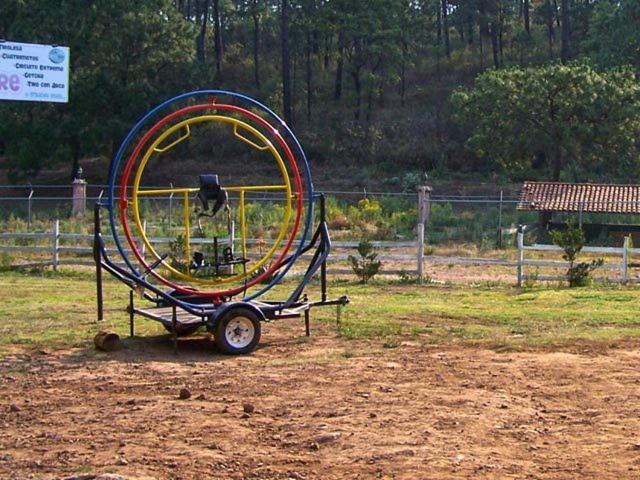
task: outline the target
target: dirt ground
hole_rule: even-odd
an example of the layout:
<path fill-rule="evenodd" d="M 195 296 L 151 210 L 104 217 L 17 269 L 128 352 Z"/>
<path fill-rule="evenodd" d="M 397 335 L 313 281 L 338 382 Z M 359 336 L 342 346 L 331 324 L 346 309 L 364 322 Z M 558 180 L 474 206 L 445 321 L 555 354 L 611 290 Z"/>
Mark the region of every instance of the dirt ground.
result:
<path fill-rule="evenodd" d="M 449 478 L 588 479 L 640 479 L 640 348 L 599 351 L 504 353 L 468 348 L 428 346 L 415 339 L 387 346 L 381 342 L 356 342 L 337 339 L 329 327 L 319 327 L 307 341 L 299 324 L 281 322 L 265 326 L 261 347 L 252 356 L 224 357 L 216 354 L 206 338 L 183 339 L 178 357 L 173 355 L 166 336 L 125 341 L 122 350 L 108 354 L 82 350 L 19 352 L 0 361 L 0 479 L 59 478 L 78 473 L 117 473 L 127 478 L 222 479 L 444 479 Z M 188 387 L 192 397 L 180 401 L 179 390 Z"/>

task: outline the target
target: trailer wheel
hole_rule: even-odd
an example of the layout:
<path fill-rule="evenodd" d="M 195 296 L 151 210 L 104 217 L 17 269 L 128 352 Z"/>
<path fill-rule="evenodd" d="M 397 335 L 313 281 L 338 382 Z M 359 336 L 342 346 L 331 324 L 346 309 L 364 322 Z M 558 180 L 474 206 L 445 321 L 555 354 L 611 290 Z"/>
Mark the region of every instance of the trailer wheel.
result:
<path fill-rule="evenodd" d="M 247 308 L 241 307 L 236 307 L 224 312 L 217 322 L 214 336 L 216 345 L 222 353 L 235 355 L 249 353 L 255 349 L 259 342 L 261 334 L 261 328 L 260 317 L 253 311 Z"/>

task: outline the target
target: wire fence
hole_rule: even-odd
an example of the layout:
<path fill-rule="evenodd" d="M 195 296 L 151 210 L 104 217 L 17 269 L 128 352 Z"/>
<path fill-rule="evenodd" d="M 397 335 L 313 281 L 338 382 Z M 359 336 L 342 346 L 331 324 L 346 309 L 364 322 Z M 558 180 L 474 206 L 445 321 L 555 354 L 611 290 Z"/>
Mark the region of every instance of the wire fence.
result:
<path fill-rule="evenodd" d="M 516 234 L 521 225 L 535 225 L 538 219 L 538 212 L 518 210 L 518 199 L 511 191 L 496 190 L 482 194 L 443 194 L 433 191 L 428 199 L 429 211 L 424 229 L 427 255 L 435 253 L 430 248 L 440 249 L 449 246 L 449 250 L 465 250 L 467 254 L 492 251 L 516 246 Z M 344 241 L 357 241 L 363 239 L 392 242 L 415 241 L 418 212 L 418 195 L 414 192 L 392 192 L 365 190 L 323 190 L 327 198 L 327 216 L 333 239 Z M 18 185 L 0 185 L 0 232 L 49 232 L 52 220 L 61 219 L 63 231 L 89 233 L 92 226 L 90 213 L 80 220 L 71 217 L 73 200 L 71 185 L 22 184 Z M 588 244 L 600 246 L 619 246 L 622 238 L 630 234 L 637 244 L 640 240 L 640 214 L 623 215 L 596 213 L 587 213 L 589 205 L 581 202 L 575 214 L 556 214 L 554 220 L 560 223 L 572 218 L 584 226 Z M 171 236 L 180 231 L 181 199 L 171 197 L 155 198 L 147 197 L 140 206 L 148 215 L 150 227 L 157 236 Z M 280 214 L 277 205 L 278 198 L 267 192 L 248 197 L 248 224 L 254 228 L 250 233 L 254 237 L 269 236 L 270 227 Z M 86 189 L 86 202 L 87 208 L 106 195 L 109 186 L 101 184 L 87 184 Z M 633 202 L 614 202 L 622 208 Z M 530 238 L 530 242 L 545 240 L 540 238 Z"/>
<path fill-rule="evenodd" d="M 426 230 L 426 238 L 430 243 L 439 244 L 445 242 L 471 242 L 488 247 L 491 243 L 501 247 L 503 242 L 501 231 L 512 236 L 518 224 L 535 221 L 535 213 L 516 211 L 517 199 L 498 193 L 494 195 L 432 195 L 430 201 L 431 213 Z M 350 191 L 329 189 L 322 192 L 327 196 L 329 222 L 334 235 L 340 238 L 354 240 L 364 238 L 383 241 L 400 240 L 413 237 L 415 229 L 415 218 L 417 206 L 417 194 L 413 192 Z M 73 199 L 70 185 L 24 185 L 0 185 L 0 225 L 4 224 L 2 230 L 18 228 L 28 231 L 39 228 L 42 223 L 57 218 L 64 219 L 71 216 Z M 145 198 L 148 210 L 154 210 L 157 222 L 166 224 L 170 227 L 176 221 L 176 206 L 180 204 L 178 198 Z M 268 217 L 268 204 L 277 201 L 273 194 L 265 193 L 247 199 L 255 205 L 256 217 Z M 108 191 L 108 185 L 90 184 L 86 188 L 86 204 L 91 205 Z"/>

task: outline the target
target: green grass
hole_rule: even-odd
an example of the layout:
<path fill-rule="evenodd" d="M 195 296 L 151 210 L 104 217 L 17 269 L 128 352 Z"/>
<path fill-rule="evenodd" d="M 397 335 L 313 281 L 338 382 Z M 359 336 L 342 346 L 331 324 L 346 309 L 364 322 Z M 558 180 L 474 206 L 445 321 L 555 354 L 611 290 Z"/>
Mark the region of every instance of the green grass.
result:
<path fill-rule="evenodd" d="M 315 310 L 313 316 L 329 326 L 345 339 L 383 339 L 385 345 L 394 346 L 403 339 L 413 339 L 423 343 L 477 345 L 498 349 L 555 348 L 579 344 L 610 345 L 640 337 L 640 318 L 637 314 L 637 306 L 640 301 L 640 290 L 633 287 L 592 287 L 576 289 L 554 288 L 519 289 L 505 285 L 472 287 L 468 286 L 402 285 L 391 283 L 377 283 L 366 286 L 336 281 L 330 288 L 331 296 L 349 295 L 352 303 L 342 311 L 340 323 L 336 325 L 336 313 L 333 307 Z M 113 330 L 124 336 L 128 333 L 128 316 L 124 310 L 129 293 L 124 286 L 110 279 L 105 282 L 105 323 L 99 326 L 95 320 L 95 286 L 92 271 L 69 271 L 60 273 L 29 274 L 14 272 L 0 272 L 0 351 L 10 351 L 19 346 L 53 348 L 88 345 L 99 328 Z M 138 321 L 137 334 L 150 335 L 164 333 L 162 326 L 151 321 Z M 278 287 L 270 296 L 283 296 L 293 287 L 290 283 Z M 312 286 L 309 293 L 317 295 L 317 286 Z"/>
<path fill-rule="evenodd" d="M 640 318 L 637 314 L 637 304 L 640 300 L 640 291 L 633 287 L 593 287 L 576 289 L 554 288 L 519 289 L 505 285 L 476 287 L 456 286 L 426 286 L 379 284 L 370 286 L 351 285 L 347 287 L 352 303 L 343 314 L 339 332 L 349 338 L 391 337 L 401 335 L 418 337 L 428 342 L 442 344 L 474 344 L 497 348 L 549 348 L 581 343 L 610 344 L 640 337 Z"/>
<path fill-rule="evenodd" d="M 105 322 L 100 326 L 96 321 L 95 281 L 92 271 L 80 272 L 68 271 L 61 273 L 45 272 L 41 274 L 29 274 L 14 272 L 0 272 L 0 310 L 2 314 L 0 325 L 0 350 L 11 350 L 11 346 L 19 345 L 37 347 L 52 347 L 83 346 L 92 341 L 94 335 L 101 329 L 107 329 L 125 335 L 128 331 L 128 316 L 124 310 L 128 300 L 128 290 L 122 285 L 110 280 L 105 283 L 104 293 L 105 303 Z M 163 326 L 151 322 L 140 322 L 136 324 L 139 334 L 151 334 L 164 332 Z"/>

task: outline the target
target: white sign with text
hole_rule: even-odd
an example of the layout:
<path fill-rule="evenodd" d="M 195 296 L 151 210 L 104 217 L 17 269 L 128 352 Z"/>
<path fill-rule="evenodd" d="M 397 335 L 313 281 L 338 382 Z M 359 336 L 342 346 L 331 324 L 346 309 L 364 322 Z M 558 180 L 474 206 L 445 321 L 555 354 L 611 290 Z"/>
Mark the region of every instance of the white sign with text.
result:
<path fill-rule="evenodd" d="M 0 41 L 0 100 L 8 100 L 67 103 L 69 86 L 69 48 L 65 47 Z"/>

